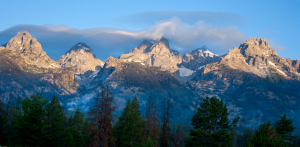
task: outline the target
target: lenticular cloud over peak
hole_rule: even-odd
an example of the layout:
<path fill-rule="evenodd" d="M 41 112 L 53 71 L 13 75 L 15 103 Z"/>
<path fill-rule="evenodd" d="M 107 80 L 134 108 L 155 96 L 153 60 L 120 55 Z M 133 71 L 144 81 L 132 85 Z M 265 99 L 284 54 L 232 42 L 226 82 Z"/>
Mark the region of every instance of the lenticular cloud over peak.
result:
<path fill-rule="evenodd" d="M 0 32 L 0 43 L 4 44 L 9 41 L 9 37 L 13 37 L 18 31 L 25 30 L 29 31 L 42 45 L 44 50 L 48 53 L 50 57 L 59 54 L 61 55 L 71 47 L 78 42 L 84 42 L 91 46 L 95 52 L 95 53 L 100 59 L 105 61 L 106 58 L 111 55 L 117 55 L 121 53 L 126 53 L 139 44 L 142 40 L 149 39 L 157 40 L 163 37 L 168 39 L 171 43 L 171 47 L 178 50 L 181 54 L 185 52 L 189 52 L 194 49 L 204 45 L 206 45 L 212 50 L 217 53 L 222 53 L 227 52 L 228 49 L 238 45 L 243 42 L 246 38 L 243 33 L 233 26 L 220 27 L 205 23 L 204 21 L 199 21 L 193 25 L 190 25 L 182 21 L 178 17 L 174 17 L 169 20 L 164 20 L 157 22 L 149 28 L 143 30 L 137 31 L 124 30 L 115 28 L 94 28 L 81 30 L 63 25 L 54 26 L 49 24 L 40 26 L 36 25 L 19 25 Z M 62 51 L 62 54 L 57 52 Z M 55 59 L 56 57 L 51 57 Z"/>

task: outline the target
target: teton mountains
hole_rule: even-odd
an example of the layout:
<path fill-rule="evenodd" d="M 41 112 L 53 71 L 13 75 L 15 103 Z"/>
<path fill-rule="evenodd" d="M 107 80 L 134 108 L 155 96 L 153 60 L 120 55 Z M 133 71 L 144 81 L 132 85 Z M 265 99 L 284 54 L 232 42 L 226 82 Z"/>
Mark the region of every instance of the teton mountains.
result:
<path fill-rule="evenodd" d="M 263 38 L 249 39 L 239 46 L 232 49 L 225 55 L 219 56 L 211 52 L 208 48 L 204 46 L 182 56 L 176 51 L 171 49 L 166 38 L 158 40 L 146 40 L 127 54 L 122 54 L 119 58 L 109 57 L 105 63 L 96 58 L 89 46 L 82 42 L 75 45 L 57 61 L 51 60 L 42 49 L 41 44 L 26 31 L 21 31 L 6 44 L 0 47 L 0 94 L 5 97 L 2 101 L 7 101 L 10 94 L 23 97 L 42 92 L 50 96 L 56 94 L 69 110 L 77 108 L 87 111 L 91 100 L 99 91 L 99 85 L 104 82 L 110 84 L 115 94 L 116 102 L 121 105 L 120 110 L 127 100 L 137 94 L 142 106 L 151 94 L 158 104 L 163 96 L 170 96 L 175 107 L 173 120 L 179 122 L 189 122 L 191 117 L 199 105 L 200 100 L 207 96 L 213 96 L 224 100 L 232 116 L 241 116 L 239 127 L 254 127 L 263 122 L 276 119 L 284 113 L 293 118 L 295 123 L 299 123 L 299 102 L 300 95 L 298 91 L 300 87 L 300 60 L 293 60 L 280 57 L 268 44 Z"/>

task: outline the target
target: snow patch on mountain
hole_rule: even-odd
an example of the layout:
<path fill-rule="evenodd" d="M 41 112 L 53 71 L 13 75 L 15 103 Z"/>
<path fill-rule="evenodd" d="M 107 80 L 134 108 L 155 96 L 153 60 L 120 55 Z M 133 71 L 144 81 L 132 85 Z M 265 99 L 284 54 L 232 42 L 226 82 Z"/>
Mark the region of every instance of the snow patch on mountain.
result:
<path fill-rule="evenodd" d="M 95 67 L 95 71 L 89 76 L 92 78 L 96 77 L 98 73 L 100 70 L 101 69 L 96 69 Z"/>
<path fill-rule="evenodd" d="M 279 69 L 276 70 L 278 71 L 285 76 L 287 76 L 284 72 Z"/>
<path fill-rule="evenodd" d="M 77 80 L 81 80 L 81 77 L 79 75 L 75 75 L 75 79 Z"/>
<path fill-rule="evenodd" d="M 84 50 L 89 51 L 90 49 L 91 48 L 87 48 L 83 46 Z"/>
<path fill-rule="evenodd" d="M 189 69 L 184 67 L 185 66 L 180 66 L 182 67 L 178 67 L 179 72 L 181 77 L 189 76 L 193 74 L 195 71 Z"/>
<path fill-rule="evenodd" d="M 270 61 L 268 61 L 269 64 L 275 66 L 276 68 L 276 65 Z"/>
<path fill-rule="evenodd" d="M 197 69 L 199 70 L 203 68 L 204 67 L 206 66 L 204 65 L 202 66 L 201 66 Z"/>

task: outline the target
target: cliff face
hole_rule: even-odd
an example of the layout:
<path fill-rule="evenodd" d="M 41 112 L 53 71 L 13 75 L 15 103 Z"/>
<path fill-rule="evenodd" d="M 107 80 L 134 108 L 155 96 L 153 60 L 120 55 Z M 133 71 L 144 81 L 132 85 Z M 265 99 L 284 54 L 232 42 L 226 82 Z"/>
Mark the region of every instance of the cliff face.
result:
<path fill-rule="evenodd" d="M 119 57 L 119 59 L 123 62 L 137 62 L 141 64 L 141 65 L 150 66 L 160 67 L 161 69 L 165 71 L 169 71 L 172 73 L 178 70 L 177 65 L 177 64 L 181 63 L 181 56 L 178 52 L 171 49 L 170 49 L 168 40 L 164 38 L 163 38 L 159 40 L 146 40 L 141 43 L 138 47 L 133 49 L 129 54 L 124 54 Z"/>
<path fill-rule="evenodd" d="M 20 31 L 22 32 L 18 32 L 16 36 L 11 39 L 6 45 L 5 47 L 7 50 L 11 50 L 17 53 L 18 53 L 18 55 L 22 57 L 26 63 L 27 64 L 34 65 L 41 68 L 59 68 L 59 64 L 55 61 L 49 58 L 50 57 L 45 54 L 47 53 L 43 51 L 40 43 L 34 38 L 33 39 L 29 33 L 30 32 L 24 31 Z"/>
<path fill-rule="evenodd" d="M 61 67 L 69 67 L 73 68 L 74 73 L 77 74 L 83 74 L 88 71 L 95 71 L 97 66 L 100 66 L 96 69 L 101 68 L 104 66 L 104 62 L 96 58 L 96 57 L 93 53 L 91 48 L 87 45 L 85 43 L 79 42 L 68 51 L 67 53 L 60 57 L 59 61 L 57 62 L 59 63 Z"/>
<path fill-rule="evenodd" d="M 45 93 L 60 95 L 71 95 L 75 93 L 78 86 L 77 82 L 74 78 L 74 72 L 68 68 L 60 68 L 59 64 L 55 61 L 49 58 L 49 57 L 42 49 L 41 44 L 26 31 L 21 31 L 14 37 L 4 46 L 0 48 L 0 86 L 1 94 L 6 95 L 12 93 L 16 96 L 20 95 L 22 97 L 28 96 L 42 92 Z"/>

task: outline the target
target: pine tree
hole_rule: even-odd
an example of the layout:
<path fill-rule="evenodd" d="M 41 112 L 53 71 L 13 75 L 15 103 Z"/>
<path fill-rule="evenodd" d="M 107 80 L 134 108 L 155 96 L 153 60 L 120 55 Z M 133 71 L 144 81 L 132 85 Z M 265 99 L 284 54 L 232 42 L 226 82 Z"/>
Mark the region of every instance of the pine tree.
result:
<path fill-rule="evenodd" d="M 139 109 L 139 103 L 136 97 L 131 101 L 133 102 L 127 101 L 127 102 L 122 114 L 119 118 L 119 120 L 116 124 L 114 128 L 114 132 L 116 139 L 116 145 L 121 147 L 138 147 L 142 146 L 142 127 L 142 120 L 141 115 Z"/>
<path fill-rule="evenodd" d="M 294 122 L 290 119 L 287 119 L 286 114 L 284 114 L 281 118 L 281 120 L 277 121 L 274 123 L 274 127 L 276 131 L 286 143 L 286 146 L 293 146 L 293 143 L 295 143 L 297 139 L 297 136 L 293 136 L 292 133 L 296 127 L 295 127 L 291 124 Z"/>
<path fill-rule="evenodd" d="M 10 123 L 10 124 L 12 128 L 11 127 L 11 132 L 8 138 L 8 141 L 7 146 L 15 146 L 20 142 L 20 138 L 16 136 L 18 135 L 15 126 L 17 124 L 18 120 L 18 116 L 21 115 L 21 106 L 22 104 L 21 99 L 22 98 L 18 97 L 17 102 L 14 108 L 12 113 L 12 117 Z"/>
<path fill-rule="evenodd" d="M 81 112 L 80 111 L 78 108 L 75 112 L 74 116 L 72 117 L 70 121 L 71 121 L 70 126 L 74 128 L 75 129 L 76 129 L 81 132 L 83 131 L 84 119 L 84 114 Z"/>
<path fill-rule="evenodd" d="M 113 118 L 112 114 L 116 109 L 117 108 L 114 104 L 114 94 L 110 89 L 108 85 L 104 86 L 102 83 L 101 87 L 101 91 L 99 95 L 95 99 L 94 105 L 93 106 L 88 113 L 89 117 L 89 121 L 91 125 L 90 133 L 93 133 L 91 145 L 96 146 L 109 147 L 114 145 L 114 140 L 112 126 Z"/>
<path fill-rule="evenodd" d="M 285 142 L 282 139 L 279 134 L 278 135 L 273 127 L 272 129 L 272 126 L 270 122 L 266 123 L 268 124 L 262 124 L 260 125 L 258 130 L 254 133 L 251 139 L 247 142 L 246 146 L 249 147 L 259 147 L 257 146 L 266 147 L 283 147 L 285 146 Z"/>
<path fill-rule="evenodd" d="M 208 146 L 206 147 L 215 146 L 232 146 L 232 139 L 231 134 L 232 130 L 232 126 L 235 126 L 239 118 L 234 119 L 233 123 L 231 124 L 229 123 L 228 116 L 229 114 L 227 110 L 226 106 L 223 106 L 223 101 L 213 97 L 211 98 L 206 97 L 203 101 L 198 109 L 198 112 L 193 116 L 191 125 L 194 127 L 190 132 L 190 136 L 186 141 L 186 145 L 189 146 Z"/>
<path fill-rule="evenodd" d="M 125 146 L 123 147 L 130 146 L 129 141 L 130 140 L 128 135 L 124 135 L 128 132 L 123 131 L 126 126 L 127 120 L 129 118 L 130 114 L 130 108 L 131 102 L 128 100 L 124 109 L 121 116 L 119 116 L 118 121 L 115 125 L 114 128 L 114 135 L 116 146 L 118 147 Z"/>
<path fill-rule="evenodd" d="M 170 127 L 172 111 L 173 106 L 171 102 L 171 98 L 168 99 L 164 98 L 164 102 L 162 104 L 162 115 L 161 113 L 162 121 L 162 126 L 160 136 L 160 146 L 162 147 L 166 147 L 170 146 L 169 141 L 171 137 L 171 131 Z"/>
<path fill-rule="evenodd" d="M 149 136 L 145 145 L 143 146 L 146 147 L 154 147 L 153 143 L 150 136 Z"/>
<path fill-rule="evenodd" d="M 63 109 L 58 100 L 56 96 L 54 96 L 51 102 L 47 104 L 46 109 L 47 114 L 46 117 L 45 121 L 47 125 L 46 131 L 47 137 L 47 142 L 46 140 L 47 145 L 45 146 L 61 146 L 61 143 L 64 131 L 64 126 L 63 122 L 64 116 Z"/>
<path fill-rule="evenodd" d="M 40 95 L 35 95 L 31 96 L 31 99 L 27 98 L 22 102 L 21 109 L 21 113 L 18 114 L 16 123 L 14 127 L 16 131 L 16 136 L 19 140 L 18 144 L 24 146 L 43 146 L 45 143 L 45 130 L 46 126 L 45 121 L 46 114 L 47 114 L 44 108 L 46 106 L 47 102 L 47 101 L 42 94 L 38 94 Z"/>
<path fill-rule="evenodd" d="M 65 141 L 64 147 L 76 147 L 75 144 L 74 140 L 73 139 L 73 135 L 70 133 L 68 133 L 67 136 L 66 143 Z"/>
<path fill-rule="evenodd" d="M 146 119 L 144 123 L 144 129 L 143 141 L 144 143 L 148 140 L 149 136 L 152 140 L 154 146 L 157 147 L 158 134 L 159 130 L 158 125 L 158 119 L 156 109 L 156 103 L 154 106 L 152 98 L 150 95 L 147 105 L 148 103 L 146 110 L 146 114 L 145 119 Z"/>
<path fill-rule="evenodd" d="M 73 138 L 73 141 L 76 147 L 84 146 L 85 145 L 84 143 L 84 139 L 82 135 L 82 132 L 78 130 L 73 127 L 68 127 L 66 130 L 67 134 L 71 134 Z"/>

